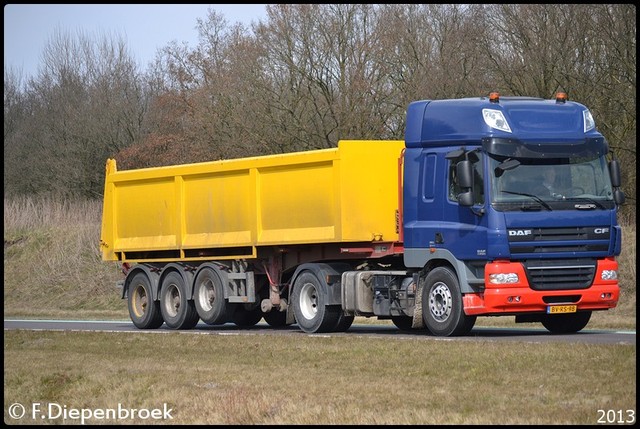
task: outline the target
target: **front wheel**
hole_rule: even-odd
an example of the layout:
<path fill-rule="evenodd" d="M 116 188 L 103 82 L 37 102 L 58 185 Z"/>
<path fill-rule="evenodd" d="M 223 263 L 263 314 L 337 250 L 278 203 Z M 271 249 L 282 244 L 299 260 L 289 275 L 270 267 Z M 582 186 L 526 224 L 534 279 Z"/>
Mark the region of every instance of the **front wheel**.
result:
<path fill-rule="evenodd" d="M 475 324 L 476 316 L 468 316 L 464 313 L 462 295 L 457 277 L 451 269 L 444 267 L 437 267 L 427 274 L 422 291 L 422 309 L 424 322 L 430 332 L 437 336 L 455 336 L 468 334 Z"/>
<path fill-rule="evenodd" d="M 544 327 L 553 334 L 564 334 L 577 332 L 583 329 L 589 322 L 592 313 L 590 310 L 581 312 L 566 314 L 544 315 L 541 322 Z"/>
<path fill-rule="evenodd" d="M 294 284 L 292 299 L 293 310 L 298 325 L 304 332 L 312 333 L 329 332 L 337 327 L 340 317 L 340 306 L 331 305 L 327 305 L 327 297 L 317 277 L 311 271 L 305 271 L 299 275 Z"/>

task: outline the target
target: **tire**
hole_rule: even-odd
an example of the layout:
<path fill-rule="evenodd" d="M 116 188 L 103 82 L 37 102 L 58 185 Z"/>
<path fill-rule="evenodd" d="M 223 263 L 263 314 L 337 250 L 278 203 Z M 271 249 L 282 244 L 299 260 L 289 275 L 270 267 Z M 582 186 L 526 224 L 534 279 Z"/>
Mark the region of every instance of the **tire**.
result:
<path fill-rule="evenodd" d="M 454 272 L 447 267 L 436 267 L 427 276 L 422 291 L 422 313 L 424 322 L 428 330 L 436 336 L 456 336 L 469 334 L 475 323 L 477 316 L 466 316 L 463 310 L 463 302 L 458 280 Z"/>
<path fill-rule="evenodd" d="M 231 321 L 239 327 L 244 328 L 249 328 L 254 326 L 262 319 L 263 315 L 261 309 L 259 305 L 252 308 L 245 304 L 239 304 L 233 311 L 231 317 Z"/>
<path fill-rule="evenodd" d="M 312 272 L 308 271 L 303 271 L 298 277 L 295 282 L 292 294 L 292 302 L 294 314 L 298 325 L 304 332 L 311 333 L 316 333 L 329 332 L 336 328 L 339 321 L 341 311 L 339 306 L 332 306 L 326 305 L 327 299 L 320 282 Z"/>
<path fill-rule="evenodd" d="M 341 311 L 343 310 L 339 309 L 340 313 L 338 323 L 337 321 L 336 327 L 332 330 L 335 332 L 345 332 L 350 328 L 354 321 L 355 317 L 356 316 L 342 314 L 344 313 Z"/>
<path fill-rule="evenodd" d="M 589 322 L 592 313 L 591 310 L 568 314 L 544 315 L 541 322 L 546 329 L 553 334 L 559 334 L 576 333 L 583 329 Z"/>
<path fill-rule="evenodd" d="M 127 294 L 129 315 L 135 326 L 140 329 L 158 329 L 164 322 L 161 314 L 159 302 L 152 299 L 152 291 L 150 282 L 147 276 L 144 272 L 139 272 L 134 275 L 129 284 Z"/>
<path fill-rule="evenodd" d="M 187 299 L 187 287 L 184 280 L 180 274 L 174 271 L 169 273 L 163 280 L 161 289 L 160 300 L 160 307 L 163 319 L 168 327 L 172 329 L 192 329 L 198 322 L 199 318 L 193 301 Z"/>
<path fill-rule="evenodd" d="M 275 310 L 275 309 L 267 313 L 263 313 L 263 317 L 267 324 L 268 324 L 272 327 L 278 328 L 287 326 L 292 325 L 286 321 L 287 312 L 283 311 Z"/>
<path fill-rule="evenodd" d="M 391 316 L 391 319 L 394 325 L 399 329 L 405 331 L 410 331 L 414 330 L 412 327 L 413 318 L 409 316 Z"/>
<path fill-rule="evenodd" d="M 194 288 L 194 297 L 195 307 L 198 315 L 203 322 L 209 325 L 214 325 L 223 324 L 230 320 L 230 316 L 224 296 L 224 288 L 220 277 L 215 270 L 209 267 L 205 267 L 197 275 Z"/>

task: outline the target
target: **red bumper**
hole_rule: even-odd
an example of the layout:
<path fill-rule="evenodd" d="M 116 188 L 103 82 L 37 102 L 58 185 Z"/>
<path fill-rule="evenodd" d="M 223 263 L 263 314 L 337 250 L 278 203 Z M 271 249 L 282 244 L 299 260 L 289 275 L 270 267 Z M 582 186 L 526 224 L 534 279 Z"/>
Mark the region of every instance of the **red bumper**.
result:
<path fill-rule="evenodd" d="M 485 292 L 474 294 L 467 294 L 463 297 L 464 311 L 466 315 L 498 315 L 540 312 L 546 312 L 549 305 L 570 304 L 577 304 L 577 310 L 604 310 L 616 307 L 619 297 L 619 289 L 618 280 L 602 280 L 602 274 L 603 270 L 618 271 L 618 265 L 614 258 L 607 258 L 598 261 L 594 282 L 589 288 L 585 289 L 538 291 L 530 288 L 522 264 L 517 262 L 497 261 L 486 265 L 485 274 Z M 494 274 L 506 274 L 509 273 L 517 273 L 519 281 L 511 284 L 493 284 L 489 282 L 489 275 Z"/>

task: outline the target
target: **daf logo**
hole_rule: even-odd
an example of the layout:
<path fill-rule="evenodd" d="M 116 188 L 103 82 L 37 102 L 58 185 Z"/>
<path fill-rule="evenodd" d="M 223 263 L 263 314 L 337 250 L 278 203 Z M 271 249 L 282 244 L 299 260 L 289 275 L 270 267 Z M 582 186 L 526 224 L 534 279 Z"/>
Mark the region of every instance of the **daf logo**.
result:
<path fill-rule="evenodd" d="M 609 228 L 605 228 L 607 227 L 603 228 L 595 228 L 594 231 L 595 234 L 608 234 L 609 232 Z"/>
<path fill-rule="evenodd" d="M 508 232 L 509 236 L 527 236 L 532 235 L 532 230 L 509 230 Z"/>

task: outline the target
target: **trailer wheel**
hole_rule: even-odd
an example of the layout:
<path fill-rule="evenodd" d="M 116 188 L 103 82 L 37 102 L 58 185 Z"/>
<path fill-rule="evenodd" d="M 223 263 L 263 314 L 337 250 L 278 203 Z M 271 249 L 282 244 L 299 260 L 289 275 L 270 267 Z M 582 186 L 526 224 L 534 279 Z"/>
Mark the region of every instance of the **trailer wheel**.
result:
<path fill-rule="evenodd" d="M 544 315 L 541 322 L 544 327 L 553 334 L 564 334 L 577 332 L 583 329 L 588 323 L 592 314 L 591 310 L 568 314 Z"/>
<path fill-rule="evenodd" d="M 176 272 L 171 272 L 163 279 L 160 297 L 160 306 L 162 315 L 167 326 L 172 329 L 192 329 L 197 323 L 199 318 L 193 302 L 187 299 L 187 291 L 185 282 L 181 275 Z"/>
<path fill-rule="evenodd" d="M 311 333 L 329 332 L 336 327 L 338 323 L 340 315 L 340 306 L 326 306 L 327 298 L 324 293 L 320 282 L 312 272 L 308 271 L 303 271 L 296 280 L 294 285 L 292 302 L 294 314 L 298 325 L 304 332 Z"/>
<path fill-rule="evenodd" d="M 222 282 L 217 273 L 211 268 L 206 267 L 199 272 L 195 280 L 194 295 L 195 306 L 198 315 L 203 322 L 210 325 L 225 324 L 229 319 L 229 317 L 224 296 L 224 290 Z"/>
<path fill-rule="evenodd" d="M 146 274 L 142 272 L 138 272 L 133 277 L 129 284 L 127 293 L 129 314 L 132 321 L 137 328 L 142 329 L 155 329 L 159 327 L 163 324 L 163 320 L 158 301 L 153 301 L 150 282 Z"/>
<path fill-rule="evenodd" d="M 468 316 L 464 314 L 462 297 L 457 276 L 447 267 L 438 267 L 429 272 L 426 278 L 424 287 L 422 289 L 422 305 L 423 319 L 429 331 L 437 336 L 449 336 L 464 335 L 470 332 L 476 322 L 476 316 Z"/>

